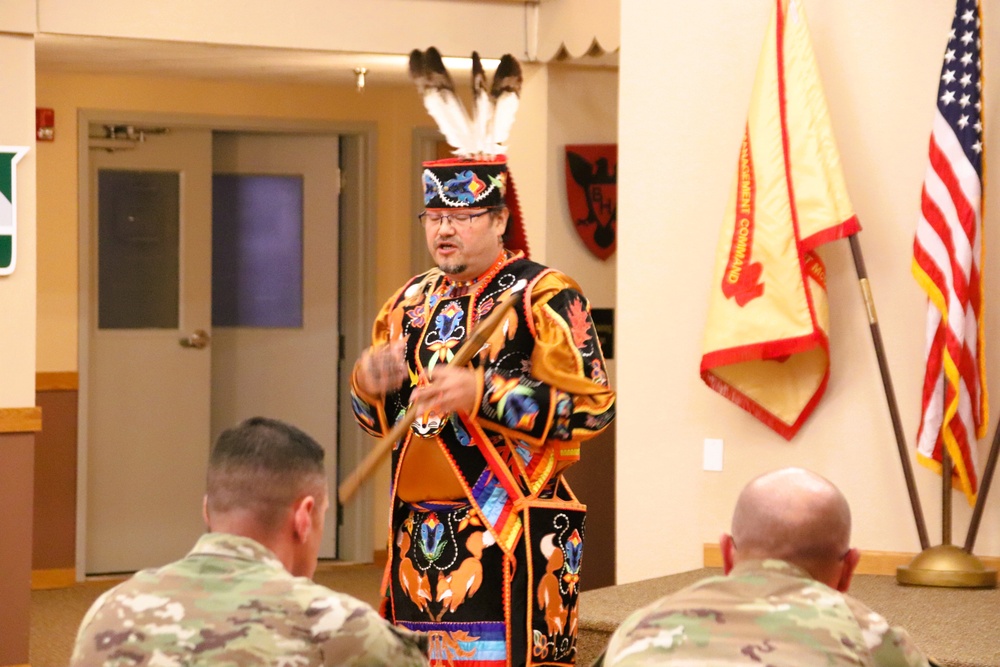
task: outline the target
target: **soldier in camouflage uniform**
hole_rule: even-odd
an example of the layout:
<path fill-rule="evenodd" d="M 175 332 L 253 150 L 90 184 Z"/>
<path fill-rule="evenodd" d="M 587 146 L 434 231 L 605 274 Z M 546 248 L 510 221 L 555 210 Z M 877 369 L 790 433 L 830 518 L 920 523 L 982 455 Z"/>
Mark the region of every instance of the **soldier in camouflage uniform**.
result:
<path fill-rule="evenodd" d="M 322 448 L 302 431 L 276 420 L 253 418 L 222 434 L 213 448 L 210 460 L 204 512 L 209 531 L 184 559 L 158 569 L 145 570 L 102 595 L 88 611 L 79 629 L 71 666 L 138 666 L 161 667 L 188 665 L 309 667 L 322 665 L 407 667 L 427 665 L 425 637 L 391 626 L 366 604 L 312 582 L 328 501 Z"/>
<path fill-rule="evenodd" d="M 722 535 L 721 543 L 726 576 L 710 577 L 633 613 L 612 636 L 603 664 L 607 667 L 637 667 L 641 665 L 763 665 L 782 667 L 853 665 L 881 667 L 923 667 L 929 663 L 904 630 L 890 626 L 885 619 L 845 593 L 859 559 L 858 550 L 849 548 L 850 511 L 844 496 L 826 479 L 802 469 L 785 469 L 762 475 L 748 484 L 739 497 L 732 521 L 732 535 Z"/>

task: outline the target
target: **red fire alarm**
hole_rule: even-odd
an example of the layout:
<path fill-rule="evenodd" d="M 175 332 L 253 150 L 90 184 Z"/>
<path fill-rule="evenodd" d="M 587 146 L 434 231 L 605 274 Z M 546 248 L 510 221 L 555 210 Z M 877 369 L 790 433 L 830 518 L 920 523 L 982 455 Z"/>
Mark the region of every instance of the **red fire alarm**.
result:
<path fill-rule="evenodd" d="M 50 108 L 36 108 L 36 141 L 54 141 L 54 110 Z"/>

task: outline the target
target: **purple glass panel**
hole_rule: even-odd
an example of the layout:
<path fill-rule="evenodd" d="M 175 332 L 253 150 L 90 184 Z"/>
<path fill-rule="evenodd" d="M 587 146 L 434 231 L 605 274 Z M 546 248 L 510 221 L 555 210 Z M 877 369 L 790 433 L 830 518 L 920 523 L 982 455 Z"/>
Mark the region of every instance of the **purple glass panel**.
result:
<path fill-rule="evenodd" d="M 303 182 L 301 176 L 214 174 L 213 179 L 213 266 L 212 297 L 213 327 L 301 327 L 303 322 L 302 255 Z"/>

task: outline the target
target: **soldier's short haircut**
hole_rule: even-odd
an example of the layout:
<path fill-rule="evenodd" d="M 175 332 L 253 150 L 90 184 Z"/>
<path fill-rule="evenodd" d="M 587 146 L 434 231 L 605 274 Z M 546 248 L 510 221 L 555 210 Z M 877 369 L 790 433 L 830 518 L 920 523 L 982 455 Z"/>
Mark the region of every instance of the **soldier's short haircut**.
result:
<path fill-rule="evenodd" d="M 324 450 L 313 438 L 296 427 L 275 419 L 253 417 L 222 433 L 212 447 L 208 468 L 206 488 L 207 505 L 210 513 L 224 513 L 236 510 L 252 513 L 266 531 L 276 529 L 295 501 L 306 495 L 322 495 L 325 491 Z"/>

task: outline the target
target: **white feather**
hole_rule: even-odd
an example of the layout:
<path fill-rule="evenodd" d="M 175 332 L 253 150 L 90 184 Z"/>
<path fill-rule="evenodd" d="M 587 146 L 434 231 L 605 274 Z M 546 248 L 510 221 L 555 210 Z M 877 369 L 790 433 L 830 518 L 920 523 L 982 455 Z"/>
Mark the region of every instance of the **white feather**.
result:
<path fill-rule="evenodd" d="M 435 121 L 446 140 L 455 150 L 456 154 L 466 154 L 472 150 L 472 140 L 471 123 L 464 107 L 453 91 L 445 89 L 428 89 L 425 93 L 423 99 L 425 107 Z"/>
<path fill-rule="evenodd" d="M 483 87 L 476 95 L 474 102 L 474 116 L 473 139 L 475 153 L 489 153 L 492 145 L 490 130 L 494 113 L 494 105 L 487 90 Z"/>
<path fill-rule="evenodd" d="M 490 137 L 491 144 L 502 145 L 508 140 L 519 104 L 519 95 L 513 92 L 504 92 L 496 100 Z"/>
<path fill-rule="evenodd" d="M 473 53 L 473 95 L 471 116 L 455 93 L 451 78 L 444 66 L 439 52 L 432 47 L 425 52 L 415 49 L 410 55 L 410 73 L 422 95 L 425 107 L 456 154 L 463 157 L 492 157 L 505 152 L 505 144 L 509 137 L 519 103 L 519 93 L 522 79 L 520 66 L 516 59 L 506 53 L 493 77 L 492 89 L 487 90 L 485 77 L 477 53 Z"/>
<path fill-rule="evenodd" d="M 493 105 L 486 75 L 478 52 L 472 51 L 472 102 L 473 106 L 472 129 L 474 150 L 478 154 L 483 154 L 490 144 L 488 135 L 491 125 L 493 113 Z"/>

